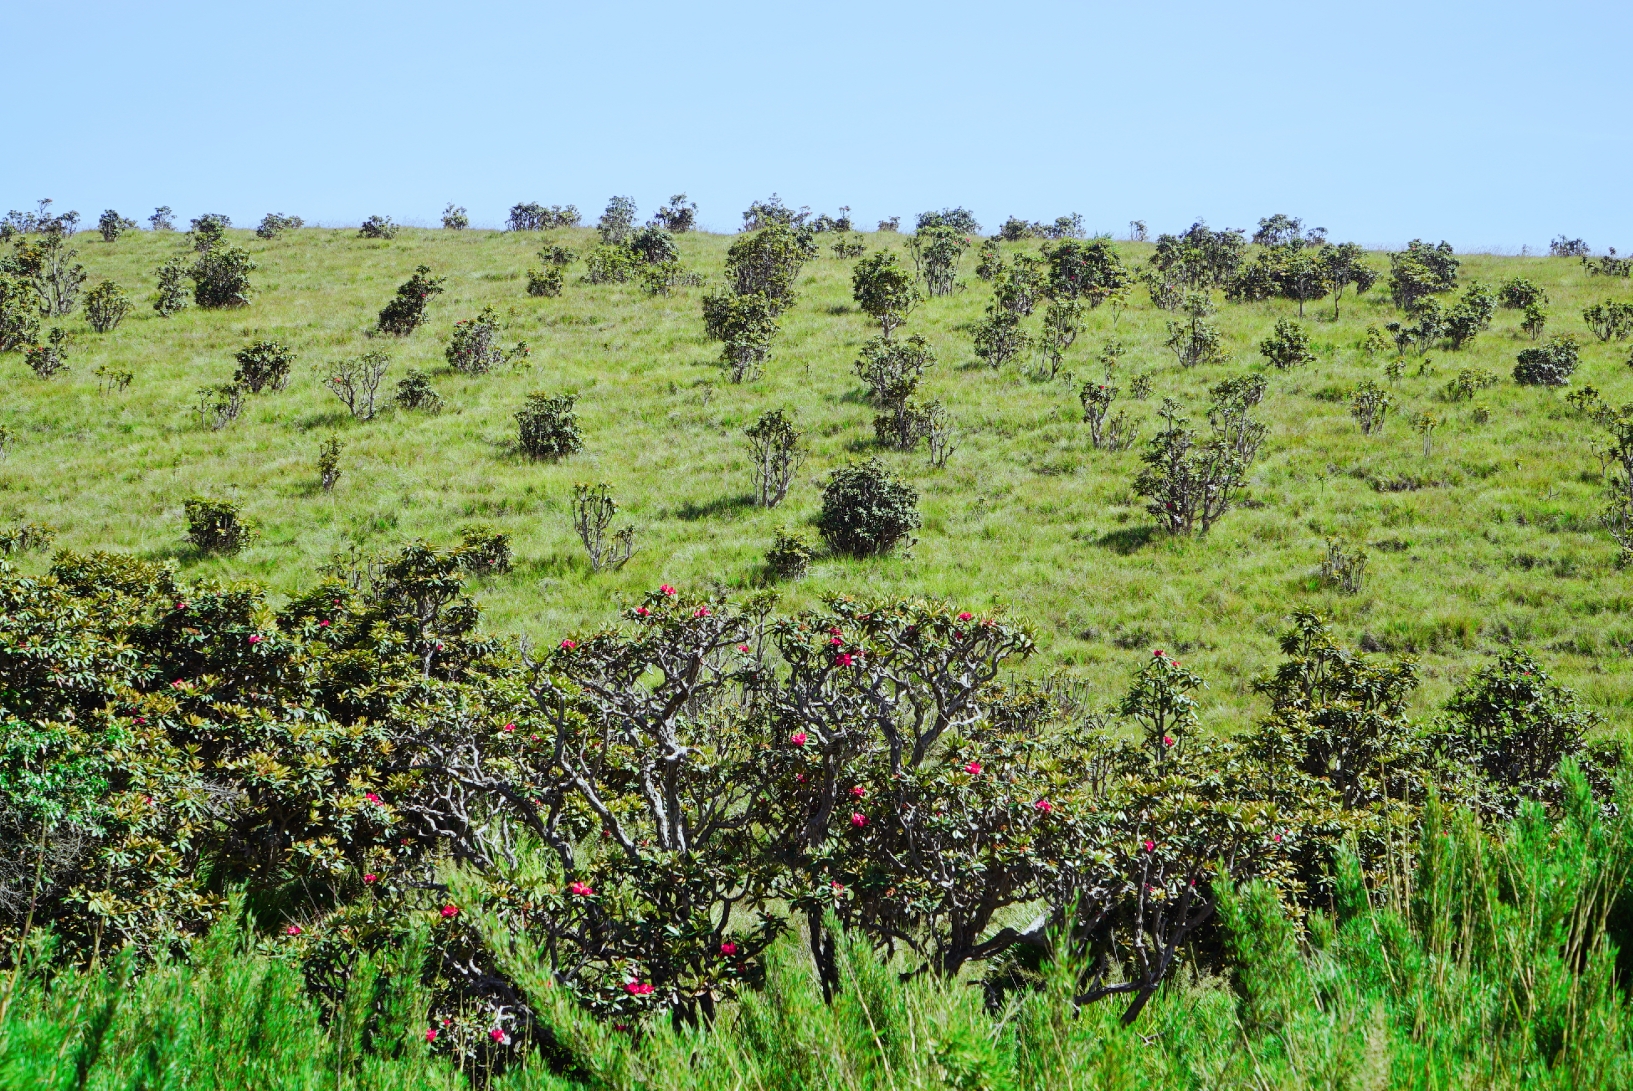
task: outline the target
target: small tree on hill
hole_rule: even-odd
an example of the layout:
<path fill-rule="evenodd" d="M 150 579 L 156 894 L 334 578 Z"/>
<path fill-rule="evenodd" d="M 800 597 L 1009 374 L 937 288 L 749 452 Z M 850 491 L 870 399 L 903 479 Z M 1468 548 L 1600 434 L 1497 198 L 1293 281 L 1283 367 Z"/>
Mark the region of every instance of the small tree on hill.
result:
<path fill-rule="evenodd" d="M 248 305 L 250 286 L 248 274 L 257 267 L 246 251 L 234 247 L 214 246 L 199 254 L 188 273 L 194 284 L 194 303 L 203 309 L 234 308 Z"/>
<path fill-rule="evenodd" d="M 275 340 L 260 340 L 234 354 L 238 364 L 233 381 L 255 395 L 263 390 L 280 391 L 286 386 L 296 354 L 287 346 Z"/>
<path fill-rule="evenodd" d="M 597 230 L 603 243 L 607 245 L 626 245 L 633 234 L 637 208 L 632 198 L 621 196 L 614 196 L 609 201 L 607 206 L 597 223 Z"/>
<path fill-rule="evenodd" d="M 1518 354 L 1513 376 L 1516 382 L 1522 385 L 1562 386 L 1568 383 L 1578 364 L 1580 349 L 1575 338 L 1569 334 L 1552 338 L 1542 347 L 1524 349 Z"/>
<path fill-rule="evenodd" d="M 702 302 L 706 335 L 723 343 L 721 361 L 733 383 L 756 380 L 762 373 L 763 365 L 769 357 L 772 343 L 779 331 L 775 318 L 778 311 L 770 297 L 760 291 L 746 294 L 718 293 L 707 294 Z"/>
<path fill-rule="evenodd" d="M 1339 316 L 1339 303 L 1345 287 L 1353 285 L 1357 296 L 1364 294 L 1370 290 L 1378 280 L 1378 273 L 1365 264 L 1363 250 L 1356 243 L 1345 243 L 1334 246 L 1323 246 L 1318 257 L 1321 275 L 1331 289 L 1334 305 L 1333 316 L 1335 321 Z"/>
<path fill-rule="evenodd" d="M 445 290 L 443 286 L 444 278 L 430 276 L 430 267 L 420 264 L 408 281 L 399 287 L 395 296 L 379 314 L 377 326 L 378 332 L 407 337 L 424 323 L 428 301 Z"/>
<path fill-rule="evenodd" d="M 1031 337 L 1022 326 L 1020 315 L 994 303 L 987 306 L 985 318 L 978 327 L 974 335 L 974 351 L 976 356 L 986 361 L 989 366 L 996 370 L 1026 350 L 1031 343 Z"/>
<path fill-rule="evenodd" d="M 153 300 L 154 310 L 162 317 L 168 318 L 188 306 L 188 293 L 183 282 L 187 275 L 187 266 L 183 258 L 178 256 L 169 260 L 155 271 L 158 284 Z"/>
<path fill-rule="evenodd" d="M 920 526 L 916 490 L 893 477 L 875 458 L 858 463 L 852 463 L 834 470 L 824 490 L 818 528 L 824 539 L 835 552 L 858 557 L 866 557 L 888 552 Z"/>
<path fill-rule="evenodd" d="M 134 220 L 121 216 L 117 211 L 110 209 L 103 212 L 98 222 L 98 229 L 104 241 L 111 243 L 117 240 L 120 235 L 128 231 L 136 230 L 138 226 Z"/>
<path fill-rule="evenodd" d="M 1181 366 L 1189 368 L 1204 363 L 1221 363 L 1229 359 L 1230 353 L 1225 349 L 1222 336 L 1217 328 L 1205 319 L 1215 311 L 1212 301 L 1206 293 L 1193 292 L 1187 294 L 1182 308 L 1187 317 L 1184 322 L 1168 322 L 1168 337 L 1165 344 L 1175 355 Z"/>
<path fill-rule="evenodd" d="M 450 202 L 445 208 L 441 217 L 441 224 L 444 229 L 458 231 L 468 229 L 470 222 L 467 211 L 464 207 Z"/>
<path fill-rule="evenodd" d="M 524 407 L 515 414 L 518 425 L 518 446 L 524 454 L 533 459 L 560 459 L 577 453 L 583 446 L 575 411 L 576 394 L 549 395 L 538 390 L 527 395 Z"/>
<path fill-rule="evenodd" d="M 1112 295 L 1131 284 L 1131 277 L 1111 243 L 1105 239 L 1081 240 L 1066 239 L 1044 245 L 1043 256 L 1048 268 L 1048 294 L 1056 299 L 1085 297 L 1093 309 Z"/>
<path fill-rule="evenodd" d="M 732 290 L 739 295 L 764 294 L 779 314 L 795 301 L 794 285 L 804 264 L 816 256 L 816 247 L 811 235 L 784 225 L 774 225 L 740 238 L 728 248 L 725 273 Z"/>
<path fill-rule="evenodd" d="M 1456 286 L 1459 263 L 1450 244 L 1444 241 L 1432 246 L 1414 238 L 1403 252 L 1390 254 L 1390 275 L 1388 283 L 1392 299 L 1397 307 L 1410 313 L 1416 310 L 1422 301 L 1434 294 L 1450 291 Z"/>
<path fill-rule="evenodd" d="M 114 330 L 134 308 L 128 296 L 119 286 L 110 280 L 105 280 L 86 294 L 84 303 L 86 320 L 97 333 L 106 333 Z"/>
<path fill-rule="evenodd" d="M 927 293 L 932 297 L 950 294 L 954 288 L 959 261 L 970 244 L 969 237 L 953 227 L 940 224 L 921 226 L 909 240 L 909 249 L 919 276 L 923 280 Z"/>
<path fill-rule="evenodd" d="M 680 193 L 671 197 L 667 205 L 660 207 L 655 216 L 655 222 L 674 234 L 685 233 L 696 229 L 697 203 L 688 201 L 686 193 Z"/>
<path fill-rule="evenodd" d="M 778 408 L 763 414 L 745 433 L 753 467 L 757 502 L 762 507 L 771 508 L 782 502 L 805 457 L 800 445 L 801 436 L 790 415 Z"/>
<path fill-rule="evenodd" d="M 1284 370 L 1302 365 L 1313 360 L 1315 356 L 1311 350 L 1308 332 L 1301 325 L 1291 320 L 1283 319 L 1278 321 L 1271 335 L 1260 342 L 1260 352 L 1272 365 Z"/>
<path fill-rule="evenodd" d="M 1165 427 L 1151 440 L 1142 460 L 1146 466 L 1135 479 L 1134 491 L 1149 498 L 1147 510 L 1170 535 L 1205 533 L 1227 512 L 1246 479 L 1247 465 L 1229 442 L 1219 438 L 1202 443 L 1181 414 L 1179 404 L 1166 398 L 1159 412 Z"/>
<path fill-rule="evenodd" d="M 895 251 L 881 250 L 858 261 L 852 275 L 853 297 L 862 311 L 880 323 L 882 335 L 887 339 L 905 320 L 907 315 L 919 301 L 913 277 L 901 264 Z"/>

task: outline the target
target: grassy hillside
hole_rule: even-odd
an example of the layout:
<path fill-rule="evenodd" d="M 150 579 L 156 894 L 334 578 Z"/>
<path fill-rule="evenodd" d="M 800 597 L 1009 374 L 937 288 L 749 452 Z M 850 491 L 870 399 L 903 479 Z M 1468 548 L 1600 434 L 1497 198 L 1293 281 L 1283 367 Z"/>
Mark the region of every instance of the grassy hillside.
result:
<path fill-rule="evenodd" d="M 758 581 L 774 531 L 811 522 L 829 469 L 876 452 L 921 491 L 924 526 L 910 555 L 862 562 L 823 558 L 801 582 L 781 586 L 790 607 L 836 592 L 942 595 L 973 606 L 1000 602 L 1037 627 L 1040 671 L 1068 669 L 1108 701 L 1153 645 L 1176 651 L 1212 681 L 1204 716 L 1219 724 L 1253 713 L 1248 681 L 1274 660 L 1274 635 L 1291 609 L 1325 612 L 1348 640 L 1424 658 L 1420 710 L 1437 704 L 1479 657 L 1508 639 L 1527 642 L 1615 723 L 1633 700 L 1633 574 L 1615 568 L 1616 548 L 1596 521 L 1603 489 L 1592 447 L 1600 431 L 1555 391 L 1517 387 L 1509 377 L 1517 350 L 1531 343 L 1508 309 L 1467 350 L 1408 357 L 1388 426 L 1366 438 L 1348 412 L 1348 391 L 1366 377 L 1385 383 L 1384 362 L 1359 348 L 1366 326 L 1398 318 L 1384 291 L 1308 309 L 1319 360 L 1297 372 L 1274 372 L 1260 413 L 1271 431 L 1252 474 L 1251 507 L 1233 512 L 1204 540 L 1163 539 L 1130 489 L 1142 449 L 1112 454 L 1091 448 L 1076 394 L 1112 333 L 1130 347 L 1121 374 L 1152 373 L 1151 398 L 1129 404 L 1148 438 L 1162 397 L 1178 398 L 1202 426 L 1209 385 L 1264 364 L 1255 346 L 1295 303 L 1226 305 L 1217 317 L 1235 360 L 1184 371 L 1162 345 L 1168 318 L 1139 289 L 1120 318 L 1099 307 L 1067 360 L 1076 379 L 1036 382 L 1014 367 L 994 373 L 972 355 L 971 332 L 991 294 L 965 258 L 966 289 L 919 306 L 903 331 L 928 336 L 940 357 L 925 391 L 952 410 L 962 436 L 947 468 L 873 448 L 872 417 L 851 363 L 873 326 L 850 300 L 850 263 L 825 254 L 808 266 L 764 379 L 741 387 L 727 382 L 703 336 L 697 287 L 653 299 L 635 286 L 586 286 L 573 266 L 562 298 L 529 298 L 524 275 L 544 235 L 406 229 L 393 241 L 360 240 L 352 231 L 306 229 L 269 242 L 231 232 L 257 263 L 251 307 L 159 318 L 147 304 L 155 267 L 187 244 L 175 234 L 75 237 L 92 285 L 107 276 L 141 299 L 139 310 L 112 334 L 95 335 L 76 312 L 69 374 L 40 381 L 17 353 L 0 357 L 0 422 L 21 435 L 0 471 L 0 519 L 52 522 L 63 546 L 175 559 L 189 577 L 255 578 L 282 592 L 310 583 L 318 566 L 346 546 L 385 547 L 419 536 L 446 546 L 467 522 L 487 521 L 514 536 L 516 569 L 479 586 L 489 628 L 549 638 L 607 622 L 620 602 L 661 582 L 745 588 Z M 1461 283 L 1530 277 L 1552 297 L 1549 333 L 1576 332 L 1585 343 L 1575 386 L 1592 383 L 1614 404 L 1633 401 L 1626 344 L 1594 340 L 1579 315 L 1588 302 L 1629 296 L 1628 280 L 1591 277 L 1575 260 L 1465 256 Z M 429 371 L 447 406 L 439 416 L 394 411 L 355 423 L 321 384 L 324 363 L 383 346 L 393 357 L 387 388 L 411 367 Z M 193 415 L 196 388 L 231 379 L 234 351 L 262 336 L 285 340 L 301 354 L 289 389 L 256 397 L 234 425 L 211 433 Z M 741 433 L 764 409 L 790 407 L 809 431 L 810 457 L 783 507 L 754 508 Z M 639 532 L 640 551 L 622 572 L 592 574 L 570 524 L 572 483 L 607 480 Z M 528 462 L 514 451 L 514 413 L 528 391 L 577 391 L 586 449 L 562 464 Z M 526 367 L 468 379 L 442 363 L 450 328 L 491 303 L 535 350 Z M 200 557 L 183 542 L 182 500 L 194 493 L 236 497 L 262 529 L 254 546 L 233 558 Z M 406 340 L 369 338 L 377 311 L 419 263 L 448 278 L 426 328 Z M 1326 538 L 1337 535 L 1371 554 L 1365 591 L 1349 598 L 1318 588 L 1314 575 Z M 680 236 L 683 263 L 718 279 L 730 236 Z M 1491 369 L 1504 381 L 1471 402 L 1448 403 L 1442 390 L 1461 366 Z M 317 488 L 317 447 L 332 436 L 345 442 L 341 483 L 328 495 Z M 1444 419 L 1427 459 L 1409 418 L 1425 409 Z M 127 392 L 103 393 L 93 372 L 103 364 L 135 372 Z M 588 246 L 590 231 L 557 231 L 551 241 Z M 1120 243 L 1126 262 L 1143 263 L 1150 247 Z M 905 238 L 884 233 L 867 245 L 905 248 Z"/>

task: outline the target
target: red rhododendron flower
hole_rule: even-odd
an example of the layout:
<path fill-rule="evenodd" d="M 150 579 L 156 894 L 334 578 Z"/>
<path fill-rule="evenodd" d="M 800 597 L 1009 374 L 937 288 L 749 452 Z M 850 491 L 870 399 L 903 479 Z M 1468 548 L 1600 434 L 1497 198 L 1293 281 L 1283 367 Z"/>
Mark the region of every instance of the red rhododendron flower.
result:
<path fill-rule="evenodd" d="M 585 897 L 592 896 L 594 893 L 593 888 L 588 884 L 581 881 L 576 881 L 571 883 L 569 889 L 574 896 Z"/>
<path fill-rule="evenodd" d="M 1160 649 L 1154 649 L 1152 653 L 1153 657 L 1160 658 L 1163 656 L 1163 651 Z"/>
<path fill-rule="evenodd" d="M 641 606 L 636 608 L 635 612 L 636 616 L 645 617 L 650 615 L 650 611 L 646 606 Z"/>
<path fill-rule="evenodd" d="M 632 982 L 625 985 L 626 990 L 630 995 L 635 996 L 650 995 L 654 990 L 654 986 L 648 983 Z"/>
<path fill-rule="evenodd" d="M 303 930 L 300 926 L 292 924 L 286 928 L 286 934 L 290 936 L 297 936 L 302 934 Z"/>
<path fill-rule="evenodd" d="M 853 664 L 855 658 L 849 653 L 841 653 L 836 658 L 835 662 L 837 666 L 849 666 Z"/>
<path fill-rule="evenodd" d="M 330 620 L 326 619 L 319 620 L 319 627 L 327 627 L 331 624 Z"/>
<path fill-rule="evenodd" d="M 1041 812 L 1046 813 L 1051 813 L 1055 806 L 1048 799 L 1041 799 L 1035 802 L 1034 807 Z"/>
<path fill-rule="evenodd" d="M 738 949 L 736 944 L 728 941 L 724 942 L 720 945 L 720 953 L 724 956 L 729 957 L 736 956 Z"/>
<path fill-rule="evenodd" d="M 803 747 L 807 740 L 807 735 L 803 732 L 797 732 L 790 736 L 790 743 L 794 746 L 799 747 Z"/>
<path fill-rule="evenodd" d="M 979 762 L 973 760 L 964 765 L 964 771 L 973 777 L 980 774 L 983 767 Z"/>
<path fill-rule="evenodd" d="M 252 634 L 248 638 L 248 643 L 253 644 L 257 644 L 262 641 L 263 638 L 259 635 Z"/>
<path fill-rule="evenodd" d="M 737 649 L 741 654 L 749 654 L 751 650 L 748 645 L 744 644 L 745 645 L 739 645 Z"/>
<path fill-rule="evenodd" d="M 699 606 L 694 613 L 694 617 L 701 618 L 709 616 L 710 612 L 708 608 Z"/>
<path fill-rule="evenodd" d="M 859 829 L 865 827 L 867 823 L 867 817 L 863 814 L 859 812 L 852 814 L 850 821 L 853 826 Z"/>
<path fill-rule="evenodd" d="M 1174 737 L 1165 735 L 1162 740 L 1165 747 L 1171 747 L 1175 745 Z"/>
<path fill-rule="evenodd" d="M 830 646 L 842 646 L 844 642 L 842 638 L 836 636 L 829 639 Z"/>
<path fill-rule="evenodd" d="M 1277 843 L 1280 843 L 1282 840 L 1282 834 L 1278 832 L 1273 835 L 1272 840 Z"/>
<path fill-rule="evenodd" d="M 372 792 L 368 792 L 364 794 L 367 801 L 372 804 L 379 804 L 381 801 L 380 797 L 376 794 Z"/>
<path fill-rule="evenodd" d="M 372 884 L 377 881 L 377 876 L 373 873 L 369 873 L 362 876 L 364 884 Z"/>
<path fill-rule="evenodd" d="M 425 1040 L 428 1042 L 434 1042 L 438 1035 L 438 1031 L 434 1028 L 428 1028 L 425 1033 Z"/>
<path fill-rule="evenodd" d="M 456 917 L 460 911 L 458 907 L 452 904 L 446 904 L 441 909 L 441 916 L 445 919 L 450 919 Z"/>
<path fill-rule="evenodd" d="M 1155 843 L 1150 840 L 1145 840 L 1142 844 L 1143 850 L 1148 853 L 1154 851 L 1155 847 Z"/>
<path fill-rule="evenodd" d="M 577 642 L 570 639 L 563 639 L 560 643 L 561 648 L 570 650 L 578 647 Z"/>
<path fill-rule="evenodd" d="M 506 1037 L 504 1030 L 496 1027 L 489 1031 L 489 1037 L 496 1042 L 504 1042 Z"/>
<path fill-rule="evenodd" d="M 502 732 L 511 733 L 515 731 L 515 723 L 508 723 L 502 727 Z"/>
<path fill-rule="evenodd" d="M 662 584 L 659 589 L 661 593 L 667 596 L 673 596 L 677 594 L 676 590 L 672 585 Z"/>
<path fill-rule="evenodd" d="M 860 785 L 856 785 L 850 790 L 852 795 L 857 798 L 861 798 L 865 796 L 866 789 Z"/>
<path fill-rule="evenodd" d="M 969 612 L 962 612 L 957 615 L 957 619 L 961 622 L 967 622 L 973 618 L 973 614 Z"/>

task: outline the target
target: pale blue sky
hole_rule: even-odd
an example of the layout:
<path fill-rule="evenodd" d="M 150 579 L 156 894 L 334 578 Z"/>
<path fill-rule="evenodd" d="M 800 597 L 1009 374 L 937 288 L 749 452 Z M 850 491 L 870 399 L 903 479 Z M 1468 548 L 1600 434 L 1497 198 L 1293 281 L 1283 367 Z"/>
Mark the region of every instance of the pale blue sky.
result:
<path fill-rule="evenodd" d="M 748 201 L 777 191 L 788 203 L 831 212 L 846 203 L 863 222 L 958 203 L 974 209 L 989 231 L 1010 214 L 1039 220 L 1078 210 L 1090 228 L 1123 233 L 1132 218 L 1172 231 L 1203 215 L 1212 225 L 1245 227 L 1277 210 L 1369 245 L 1443 236 L 1461 248 L 1543 246 L 1557 232 L 1633 249 L 1632 4 L 1575 2 L 1169 3 L 668 3 L 533 4 L 480 0 L 462 3 L 89 3 L 0 0 L 11 108 L 0 148 L 0 208 L 25 208 L 44 195 L 92 220 L 107 206 L 140 219 L 161 203 L 185 218 L 216 210 L 247 226 L 269 210 L 352 224 L 373 213 L 432 224 L 450 199 L 468 207 L 477 225 L 499 224 L 513 202 L 575 203 L 592 219 L 612 193 L 633 195 L 645 216 L 672 192 L 688 191 L 707 226 L 731 231 Z"/>

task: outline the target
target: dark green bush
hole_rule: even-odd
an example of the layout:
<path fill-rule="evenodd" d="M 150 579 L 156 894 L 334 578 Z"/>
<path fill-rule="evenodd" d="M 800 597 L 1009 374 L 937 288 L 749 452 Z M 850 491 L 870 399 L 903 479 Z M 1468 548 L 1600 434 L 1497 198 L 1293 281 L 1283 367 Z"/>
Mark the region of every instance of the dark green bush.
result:
<path fill-rule="evenodd" d="M 1513 376 L 1516 382 L 1522 385 L 1562 386 L 1568 383 L 1578 364 L 1579 350 L 1576 340 L 1570 334 L 1549 339 L 1543 346 L 1525 349 L 1518 354 Z"/>
<path fill-rule="evenodd" d="M 1312 361 L 1315 357 L 1311 350 L 1308 332 L 1298 323 L 1288 319 L 1279 319 L 1271 335 L 1260 343 L 1260 352 L 1270 363 L 1281 369 L 1296 367 Z"/>
<path fill-rule="evenodd" d="M 249 543 L 254 533 L 252 525 L 242 517 L 238 503 L 195 496 L 184 501 L 188 540 L 203 553 L 234 554 L 239 552 Z"/>
<path fill-rule="evenodd" d="M 105 242 L 114 242 L 122 234 L 126 232 L 136 230 L 138 226 L 135 221 L 120 215 L 114 210 L 109 209 L 104 211 L 98 221 L 98 229 Z"/>
<path fill-rule="evenodd" d="M 400 227 L 393 222 L 389 216 L 371 215 L 362 223 L 358 232 L 358 238 L 381 239 L 391 239 L 395 238 Z"/>
<path fill-rule="evenodd" d="M 84 305 L 87 322 L 96 332 L 106 333 L 114 330 L 135 307 L 120 286 L 110 280 L 104 280 L 86 294 Z"/>
<path fill-rule="evenodd" d="M 287 346 L 275 340 L 260 340 L 238 351 L 234 356 L 238 364 L 233 381 L 253 395 L 263 390 L 282 391 L 287 384 L 296 354 Z"/>
<path fill-rule="evenodd" d="M 298 216 L 287 216 L 280 213 L 267 213 L 256 229 L 257 236 L 263 239 L 272 239 L 287 231 L 298 230 L 304 227 L 304 220 Z"/>
<path fill-rule="evenodd" d="M 822 537 L 835 552 L 861 557 L 889 552 L 921 525 L 916 490 L 897 479 L 876 459 L 850 463 L 834 470 L 823 492 L 821 513 L 817 525 Z"/>
<path fill-rule="evenodd" d="M 417 370 L 410 370 L 404 378 L 397 382 L 395 400 L 396 404 L 405 410 L 421 410 L 431 413 L 439 412 L 442 406 L 442 399 L 431 386 L 428 376 Z"/>
<path fill-rule="evenodd" d="M 430 267 L 420 264 L 408 281 L 399 287 L 395 296 L 379 314 L 377 326 L 379 332 L 402 336 L 410 335 L 425 322 L 428 301 L 445 290 L 443 286 L 444 278 L 430 276 Z"/>
<path fill-rule="evenodd" d="M 458 551 L 460 564 L 464 571 L 477 575 L 499 575 L 510 571 L 513 557 L 510 536 L 486 524 L 476 524 L 461 529 L 461 545 Z"/>
<path fill-rule="evenodd" d="M 320 488 L 326 492 L 332 491 L 341 476 L 340 458 L 344 445 L 338 438 L 331 438 L 321 442 L 317 461 Z"/>
<path fill-rule="evenodd" d="M 24 346 L 26 364 L 39 378 L 50 379 L 69 370 L 66 347 L 70 341 L 69 335 L 61 327 L 52 327 L 45 341 Z"/>
<path fill-rule="evenodd" d="M 468 228 L 470 223 L 466 209 L 462 206 L 458 206 L 451 202 L 444 209 L 441 219 L 442 227 L 448 230 L 464 230 Z"/>
<path fill-rule="evenodd" d="M 183 282 L 187 275 L 188 267 L 183 257 L 176 257 L 167 261 L 154 272 L 158 282 L 153 301 L 154 310 L 162 317 L 168 318 L 188 306 L 188 294 Z"/>
<path fill-rule="evenodd" d="M 248 306 L 250 287 L 248 274 L 257 267 L 246 251 L 232 247 L 216 246 L 202 251 L 187 272 L 194 283 L 194 301 L 200 308 L 211 309 Z"/>
<path fill-rule="evenodd" d="M 814 551 L 806 539 L 779 529 L 766 555 L 767 570 L 774 578 L 788 580 L 798 579 L 806 574 L 814 557 Z"/>
<path fill-rule="evenodd" d="M 499 322 L 497 314 L 490 305 L 483 309 L 476 318 L 457 321 L 444 354 L 450 367 L 465 374 L 478 375 L 516 359 L 525 359 L 530 353 L 524 340 L 508 351 L 498 345 Z"/>
<path fill-rule="evenodd" d="M 0 352 L 14 351 L 35 340 L 40 322 L 38 300 L 32 286 L 20 276 L 0 271 Z"/>
<path fill-rule="evenodd" d="M 220 214 L 205 214 L 190 221 L 190 242 L 195 250 L 202 253 L 221 245 L 231 225 L 230 217 Z"/>
<path fill-rule="evenodd" d="M 526 456 L 536 459 L 558 459 L 570 456 L 581 450 L 583 446 L 575 411 L 577 396 L 573 394 L 550 395 L 538 390 L 527 395 L 524 407 L 515 414 L 518 425 L 518 446 Z"/>
<path fill-rule="evenodd" d="M 597 223 L 597 230 L 603 244 L 610 246 L 627 246 L 631 241 L 637 209 L 636 205 L 632 198 L 621 196 L 615 196 L 610 199 L 606 208 Z"/>

